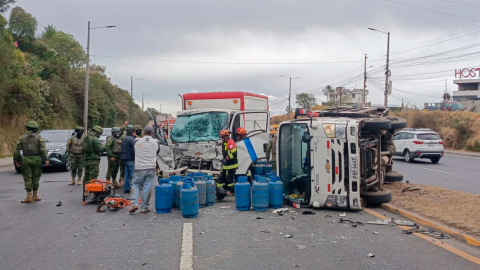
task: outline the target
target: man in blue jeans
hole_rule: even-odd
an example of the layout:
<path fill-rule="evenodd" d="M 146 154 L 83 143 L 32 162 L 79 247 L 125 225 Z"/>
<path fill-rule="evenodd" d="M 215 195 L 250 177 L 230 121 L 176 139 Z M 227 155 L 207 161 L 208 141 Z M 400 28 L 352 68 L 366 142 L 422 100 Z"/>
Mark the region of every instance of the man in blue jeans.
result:
<path fill-rule="evenodd" d="M 132 182 L 132 188 L 133 192 L 131 199 L 132 206 L 128 212 L 133 213 L 138 209 L 138 202 L 140 187 L 143 186 L 142 195 L 141 214 L 150 212 L 150 209 L 148 208 L 153 184 L 156 178 L 156 157 L 160 150 L 160 145 L 158 141 L 152 137 L 154 130 L 152 126 L 146 126 L 144 130 L 144 137 L 137 139 L 134 146 L 135 154 L 135 169 L 134 178 Z"/>
<path fill-rule="evenodd" d="M 127 125 L 126 128 L 127 136 L 122 140 L 121 153 L 121 159 L 124 163 L 125 167 L 125 176 L 123 189 L 124 193 L 130 193 L 132 180 L 134 172 L 135 160 L 135 151 L 134 147 L 135 143 L 135 136 L 133 135 L 134 129 L 133 125 Z"/>

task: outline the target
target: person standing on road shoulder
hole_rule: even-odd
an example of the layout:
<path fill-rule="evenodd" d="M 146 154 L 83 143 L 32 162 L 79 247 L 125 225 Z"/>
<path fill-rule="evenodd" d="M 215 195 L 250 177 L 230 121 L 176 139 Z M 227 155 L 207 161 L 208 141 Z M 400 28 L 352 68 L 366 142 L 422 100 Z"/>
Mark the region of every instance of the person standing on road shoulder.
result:
<path fill-rule="evenodd" d="M 119 181 L 121 186 L 125 185 L 124 184 L 125 172 L 125 166 L 124 162 L 120 157 L 119 167 L 120 165 L 120 179 Z M 123 141 L 123 140 L 126 136 L 126 128 L 129 123 L 129 121 L 125 121 L 123 127 L 120 128 L 120 140 Z"/>
<path fill-rule="evenodd" d="M 276 172 L 276 147 L 278 134 L 276 132 L 273 136 L 272 140 L 268 143 L 266 154 L 267 161 L 271 161 L 272 169 L 272 171 Z M 271 154 L 271 159 L 270 157 Z"/>
<path fill-rule="evenodd" d="M 148 208 L 151 195 L 151 190 L 156 177 L 156 158 L 160 150 L 160 143 L 152 137 L 154 130 L 152 126 L 146 126 L 144 130 L 144 137 L 136 140 L 134 145 L 135 151 L 135 172 L 132 184 L 133 193 L 131 199 L 132 206 L 128 212 L 133 213 L 139 208 L 138 205 L 139 191 L 141 186 L 143 186 L 142 195 L 141 212 L 142 214 L 150 212 L 150 209 Z"/>
<path fill-rule="evenodd" d="M 106 181 L 111 181 L 115 189 L 122 187 L 121 178 L 119 179 L 120 183 L 118 185 L 116 178 L 119 170 L 120 164 L 120 160 L 122 140 L 120 138 L 120 127 L 112 127 L 112 135 L 107 138 L 105 149 L 106 149 L 108 161 L 108 168 L 106 176 Z"/>
<path fill-rule="evenodd" d="M 83 140 L 84 128 L 78 125 L 75 130 L 75 135 L 71 136 L 67 143 L 67 147 L 66 151 L 69 155 L 71 163 L 71 176 L 72 178 L 70 183 L 67 184 L 70 186 L 75 185 L 75 177 L 78 176 L 77 185 L 81 185 L 82 181 L 83 169 L 83 163 L 82 146 Z"/>
<path fill-rule="evenodd" d="M 39 126 L 36 121 L 28 121 L 26 125 L 27 132 L 19 138 L 16 145 L 16 149 L 14 153 L 14 159 L 17 166 L 21 168 L 22 175 L 24 179 L 24 183 L 27 194 L 27 197 L 20 203 L 32 203 L 36 201 L 41 201 L 41 198 L 37 194 L 39 187 L 40 178 L 42 174 L 42 159 L 45 160 L 46 165 L 49 165 L 49 161 L 47 155 L 47 151 L 44 139 L 39 135 L 37 133 Z"/>
<path fill-rule="evenodd" d="M 86 137 L 83 140 L 82 146 L 82 150 L 84 155 L 84 162 L 85 174 L 83 180 L 84 185 L 89 181 L 98 178 L 99 173 L 100 157 L 104 150 L 104 147 L 99 140 L 100 137 L 103 132 L 103 128 L 101 126 L 95 125 Z"/>
<path fill-rule="evenodd" d="M 130 193 L 131 189 L 131 184 L 133 176 L 135 163 L 135 151 L 134 146 L 135 142 L 135 138 L 133 134 L 134 132 L 134 127 L 131 125 L 127 125 L 126 129 L 127 135 L 122 141 L 121 154 L 121 159 L 125 165 L 125 176 L 123 188 L 124 193 Z"/>

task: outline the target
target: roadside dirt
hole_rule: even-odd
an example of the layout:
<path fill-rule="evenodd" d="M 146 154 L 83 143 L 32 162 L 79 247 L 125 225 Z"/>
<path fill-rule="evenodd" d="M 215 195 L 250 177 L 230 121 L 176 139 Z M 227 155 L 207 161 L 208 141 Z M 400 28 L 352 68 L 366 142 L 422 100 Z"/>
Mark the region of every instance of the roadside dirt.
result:
<path fill-rule="evenodd" d="M 385 187 L 391 190 L 393 194 L 392 204 L 398 207 L 423 216 L 437 222 L 442 223 L 461 232 L 469 234 L 473 236 L 480 236 L 480 195 L 473 194 L 459 191 L 450 190 L 439 187 L 427 185 L 422 185 L 402 183 L 387 184 Z M 410 191 L 402 192 L 403 189 L 414 186 L 423 190 L 422 196 L 419 191 Z"/>

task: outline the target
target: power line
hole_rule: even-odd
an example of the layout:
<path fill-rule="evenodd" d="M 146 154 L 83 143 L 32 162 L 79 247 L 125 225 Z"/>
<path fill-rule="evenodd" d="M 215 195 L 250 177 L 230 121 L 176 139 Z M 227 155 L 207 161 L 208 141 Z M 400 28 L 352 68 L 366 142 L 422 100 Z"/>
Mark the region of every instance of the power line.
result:
<path fill-rule="evenodd" d="M 233 65 L 305 65 L 328 64 L 336 64 L 351 63 L 362 62 L 360 61 L 329 61 L 307 62 L 239 62 L 217 61 L 201 61 L 187 60 L 165 59 L 155 59 L 147 58 L 127 57 L 113 56 L 99 55 L 91 55 L 94 56 L 108 58 L 126 59 L 135 60 L 161 62 L 187 63 L 196 64 L 210 64 Z"/>
<path fill-rule="evenodd" d="M 427 11 L 444 15 L 454 17 L 472 21 L 479 22 L 480 22 L 480 20 L 478 20 L 466 17 L 456 15 L 443 12 L 420 7 L 404 3 L 402 3 L 390 0 L 382 0 L 384 1 L 406 6 L 418 9 Z"/>
<path fill-rule="evenodd" d="M 461 2 L 454 1 L 448 0 L 439 0 L 442 1 L 452 3 L 463 5 L 467 6 L 476 7 L 480 8 L 480 6 L 478 5 L 469 4 Z"/>
<path fill-rule="evenodd" d="M 105 66 L 105 71 L 113 78 L 121 85 L 127 89 L 129 88 L 126 86 L 111 73 L 107 70 L 106 66 L 104 65 L 99 61 L 98 60 L 95 56 L 92 55 L 92 56 L 100 65 Z"/>

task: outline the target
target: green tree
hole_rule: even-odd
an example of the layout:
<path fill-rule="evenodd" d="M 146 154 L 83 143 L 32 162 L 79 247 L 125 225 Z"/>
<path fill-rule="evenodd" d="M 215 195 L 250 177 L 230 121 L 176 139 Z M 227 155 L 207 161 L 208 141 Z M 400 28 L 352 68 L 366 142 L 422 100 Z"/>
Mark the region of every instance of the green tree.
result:
<path fill-rule="evenodd" d="M 19 43 L 19 48 L 24 49 L 34 40 L 37 27 L 37 22 L 35 18 L 30 14 L 26 12 L 22 7 L 16 7 L 12 9 L 9 21 L 9 29 L 14 37 Z"/>
<path fill-rule="evenodd" d="M 86 55 L 83 48 L 79 42 L 71 35 L 67 33 L 61 31 L 57 31 L 52 25 L 48 25 L 43 33 L 41 38 L 58 56 L 63 57 L 68 61 L 71 67 L 75 68 L 79 68 L 85 65 L 86 61 Z"/>
<path fill-rule="evenodd" d="M 296 104 L 301 107 L 304 108 L 310 108 L 314 106 L 315 106 L 317 101 L 315 95 L 311 93 L 302 93 L 296 95 Z"/>
<path fill-rule="evenodd" d="M 9 9 L 11 5 L 15 4 L 18 0 L 0 0 L 0 13 L 4 13 Z"/>
<path fill-rule="evenodd" d="M 322 89 L 323 96 L 324 95 L 327 99 L 327 105 L 330 106 L 336 105 L 337 102 L 336 97 L 336 92 L 334 88 L 332 86 L 328 85 Z"/>

